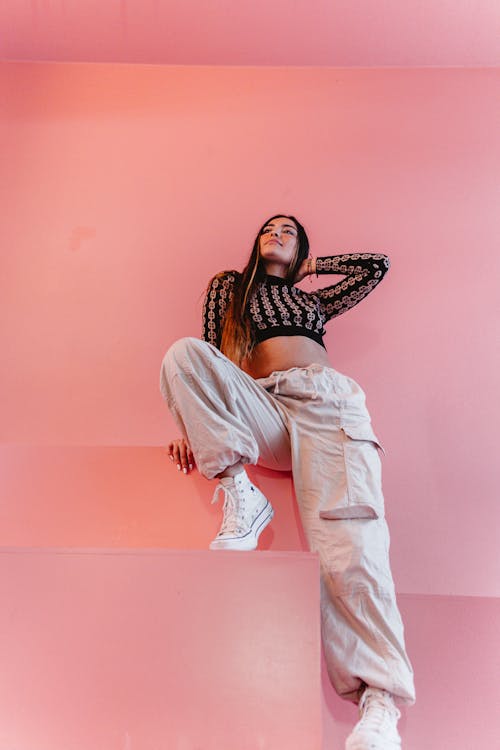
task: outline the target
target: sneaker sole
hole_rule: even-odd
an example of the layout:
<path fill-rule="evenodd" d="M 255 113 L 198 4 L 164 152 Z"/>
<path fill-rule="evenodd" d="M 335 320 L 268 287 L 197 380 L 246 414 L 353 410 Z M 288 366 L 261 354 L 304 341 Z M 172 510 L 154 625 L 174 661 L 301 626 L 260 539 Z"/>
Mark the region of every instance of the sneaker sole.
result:
<path fill-rule="evenodd" d="M 388 744 L 384 741 L 380 742 L 361 741 L 355 744 L 350 743 L 345 746 L 346 750 L 401 750 L 402 747 L 400 742 L 396 744 L 394 743 Z"/>
<path fill-rule="evenodd" d="M 257 547 L 259 537 L 262 532 L 270 522 L 274 515 L 274 510 L 268 501 L 260 513 L 256 518 L 251 528 L 244 537 L 223 537 L 219 539 L 215 539 L 209 544 L 209 549 L 214 550 L 254 551 Z"/>
<path fill-rule="evenodd" d="M 371 739 L 364 737 L 356 737 L 351 738 L 349 737 L 346 742 L 345 746 L 346 750 L 401 750 L 401 741 L 393 740 L 388 740 L 383 738 Z"/>

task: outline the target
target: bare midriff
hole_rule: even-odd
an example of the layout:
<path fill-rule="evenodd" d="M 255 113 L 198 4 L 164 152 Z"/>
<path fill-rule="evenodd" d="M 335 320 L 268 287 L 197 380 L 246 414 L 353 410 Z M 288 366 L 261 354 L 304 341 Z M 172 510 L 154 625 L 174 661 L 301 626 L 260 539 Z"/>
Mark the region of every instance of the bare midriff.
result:
<path fill-rule="evenodd" d="M 312 364 L 317 364 L 328 367 L 332 367 L 325 349 L 318 343 L 303 336 L 280 336 L 263 341 L 256 346 L 250 360 L 243 363 L 242 369 L 255 379 L 266 377 L 273 372 L 287 370 L 293 367 L 306 367 Z"/>

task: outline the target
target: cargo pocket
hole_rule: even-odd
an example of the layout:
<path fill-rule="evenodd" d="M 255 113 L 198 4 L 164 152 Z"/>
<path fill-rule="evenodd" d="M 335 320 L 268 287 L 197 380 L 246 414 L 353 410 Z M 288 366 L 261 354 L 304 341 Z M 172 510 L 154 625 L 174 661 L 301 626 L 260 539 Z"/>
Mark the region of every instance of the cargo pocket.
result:
<path fill-rule="evenodd" d="M 345 475 L 345 493 L 342 503 L 330 508 L 321 508 L 319 514 L 321 518 L 334 520 L 351 519 L 375 519 L 384 516 L 384 500 L 382 490 L 381 463 L 379 451 L 386 453 L 374 432 L 370 422 L 364 422 L 359 424 L 342 427 L 340 433 L 342 440 L 343 460 Z"/>

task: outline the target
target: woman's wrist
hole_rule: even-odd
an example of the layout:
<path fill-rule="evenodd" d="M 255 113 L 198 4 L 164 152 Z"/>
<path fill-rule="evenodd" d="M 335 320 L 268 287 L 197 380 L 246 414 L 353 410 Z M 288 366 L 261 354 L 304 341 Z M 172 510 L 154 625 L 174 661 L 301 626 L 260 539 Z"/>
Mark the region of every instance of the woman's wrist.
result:
<path fill-rule="evenodd" d="M 307 271 L 308 275 L 312 275 L 316 273 L 316 258 L 311 256 L 307 258 Z"/>

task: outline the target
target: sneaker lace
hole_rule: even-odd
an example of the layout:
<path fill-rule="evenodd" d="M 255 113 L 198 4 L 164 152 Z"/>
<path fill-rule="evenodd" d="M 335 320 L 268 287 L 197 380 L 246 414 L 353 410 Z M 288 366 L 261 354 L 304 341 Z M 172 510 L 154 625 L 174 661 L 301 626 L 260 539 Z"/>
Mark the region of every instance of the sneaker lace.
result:
<path fill-rule="evenodd" d="M 224 492 L 223 519 L 218 535 L 226 533 L 233 533 L 241 531 L 244 520 L 244 509 L 240 507 L 239 498 L 233 494 L 238 492 L 220 483 L 216 486 L 211 503 L 213 504 L 219 501 L 219 493 Z"/>
<path fill-rule="evenodd" d="M 387 724 L 387 722 L 395 723 L 400 715 L 398 709 L 393 705 L 392 701 L 382 692 L 374 692 L 368 691 L 366 697 L 362 704 L 362 714 L 358 727 L 361 728 L 369 729 L 375 732 L 382 730 Z"/>

